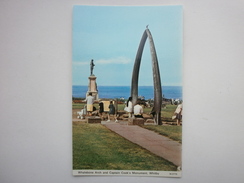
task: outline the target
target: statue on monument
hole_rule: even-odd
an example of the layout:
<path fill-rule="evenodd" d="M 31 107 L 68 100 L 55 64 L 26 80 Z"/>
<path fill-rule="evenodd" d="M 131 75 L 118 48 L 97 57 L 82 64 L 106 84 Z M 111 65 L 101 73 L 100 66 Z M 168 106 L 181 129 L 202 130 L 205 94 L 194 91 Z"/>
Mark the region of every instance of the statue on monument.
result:
<path fill-rule="evenodd" d="M 95 65 L 93 61 L 93 58 L 90 63 L 90 65 L 91 77 L 93 74 L 93 70 Z"/>
<path fill-rule="evenodd" d="M 91 59 L 90 66 L 90 76 L 88 77 L 89 81 L 88 90 L 86 96 L 88 96 L 90 92 L 91 94 L 92 92 L 92 95 L 96 101 L 98 98 L 98 92 L 97 88 L 96 77 L 93 73 L 93 70 L 95 65 L 93 61 L 93 59 Z"/>

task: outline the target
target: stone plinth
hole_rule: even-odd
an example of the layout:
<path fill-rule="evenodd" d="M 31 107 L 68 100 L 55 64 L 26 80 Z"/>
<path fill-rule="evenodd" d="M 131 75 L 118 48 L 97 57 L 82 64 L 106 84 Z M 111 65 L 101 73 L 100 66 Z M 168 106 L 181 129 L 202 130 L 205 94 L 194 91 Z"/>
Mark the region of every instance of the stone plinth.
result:
<path fill-rule="evenodd" d="M 97 100 L 99 99 L 98 94 L 97 86 L 96 82 L 96 78 L 98 78 L 94 75 L 88 77 L 89 81 L 88 90 L 86 94 L 87 97 L 89 94 L 90 93 L 92 93 L 92 95 L 96 101 Z"/>
<path fill-rule="evenodd" d="M 145 120 L 142 118 L 128 118 L 128 125 L 144 125 Z"/>
<path fill-rule="evenodd" d="M 87 120 L 88 123 L 101 123 L 101 118 L 99 117 L 88 117 Z"/>
<path fill-rule="evenodd" d="M 145 123 L 143 124 L 146 125 L 156 125 L 155 121 L 152 119 L 147 119 Z"/>

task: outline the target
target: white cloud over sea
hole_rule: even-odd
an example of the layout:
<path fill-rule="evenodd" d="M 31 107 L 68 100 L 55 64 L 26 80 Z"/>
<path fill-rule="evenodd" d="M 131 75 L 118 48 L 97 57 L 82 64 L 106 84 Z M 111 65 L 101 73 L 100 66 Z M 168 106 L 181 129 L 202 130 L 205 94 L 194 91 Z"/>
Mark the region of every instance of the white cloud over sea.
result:
<path fill-rule="evenodd" d="M 102 59 L 95 61 L 97 64 L 127 64 L 131 62 L 131 59 L 123 57 L 117 57 L 119 58 L 104 59 Z"/>
<path fill-rule="evenodd" d="M 94 63 L 99 65 L 114 64 L 127 64 L 131 63 L 131 59 L 124 57 L 119 57 L 115 58 L 103 59 L 94 60 Z M 90 63 L 90 61 L 80 62 L 75 61 L 74 60 L 73 65 L 89 65 Z"/>

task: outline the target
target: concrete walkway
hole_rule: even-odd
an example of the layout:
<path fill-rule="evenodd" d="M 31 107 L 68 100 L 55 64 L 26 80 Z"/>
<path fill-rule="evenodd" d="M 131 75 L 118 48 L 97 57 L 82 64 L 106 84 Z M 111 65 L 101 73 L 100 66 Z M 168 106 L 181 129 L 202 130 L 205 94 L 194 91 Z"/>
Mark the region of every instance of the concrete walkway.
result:
<path fill-rule="evenodd" d="M 102 124 L 103 124 L 108 128 L 121 136 L 138 145 L 163 158 L 175 164 L 176 166 L 181 167 L 181 157 L 182 145 L 179 143 L 168 138 L 158 134 L 154 132 L 143 128 L 136 125 L 125 125 L 127 124 L 122 122 L 118 123 L 110 122 L 104 122 L 103 120 Z"/>

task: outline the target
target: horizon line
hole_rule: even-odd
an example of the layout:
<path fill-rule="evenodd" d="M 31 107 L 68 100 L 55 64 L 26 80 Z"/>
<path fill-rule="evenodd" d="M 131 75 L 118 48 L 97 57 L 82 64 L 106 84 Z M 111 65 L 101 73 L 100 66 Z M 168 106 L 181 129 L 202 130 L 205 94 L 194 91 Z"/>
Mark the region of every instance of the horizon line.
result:
<path fill-rule="evenodd" d="M 131 87 L 131 85 L 99 85 L 98 88 L 100 86 L 113 87 Z M 183 85 L 161 85 L 164 86 L 179 86 L 183 87 Z M 72 83 L 72 86 L 89 86 L 87 85 L 81 85 L 75 84 L 73 85 Z M 153 88 L 153 85 L 138 85 L 141 86 L 150 86 L 151 87 L 152 86 Z"/>

